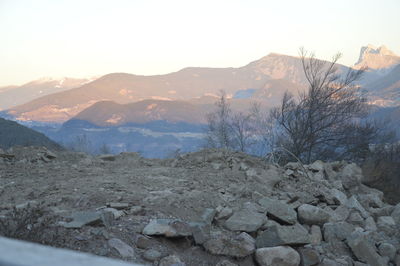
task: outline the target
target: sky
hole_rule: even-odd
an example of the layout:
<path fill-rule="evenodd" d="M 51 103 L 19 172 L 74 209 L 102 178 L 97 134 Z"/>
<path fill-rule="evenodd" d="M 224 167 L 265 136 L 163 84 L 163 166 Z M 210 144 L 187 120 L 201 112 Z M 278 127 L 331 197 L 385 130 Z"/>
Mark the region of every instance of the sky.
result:
<path fill-rule="evenodd" d="M 400 0 L 337 0 L 333 1 L 321 0 L 281 0 L 277 1 L 257 0 L 117 0 L 0 0 L 0 86 L 11 85 L 19 85 L 43 77 L 93 77 L 115 72 L 123 72 L 142 75 L 163 74 L 176 71 L 188 66 L 217 67 L 240 67 L 269 54 L 273 52 L 297 56 L 300 47 L 314 51 L 319 58 L 328 59 L 338 52 L 344 53 L 340 63 L 351 66 L 357 61 L 361 46 L 372 44 L 379 46 L 383 44 L 400 56 Z"/>

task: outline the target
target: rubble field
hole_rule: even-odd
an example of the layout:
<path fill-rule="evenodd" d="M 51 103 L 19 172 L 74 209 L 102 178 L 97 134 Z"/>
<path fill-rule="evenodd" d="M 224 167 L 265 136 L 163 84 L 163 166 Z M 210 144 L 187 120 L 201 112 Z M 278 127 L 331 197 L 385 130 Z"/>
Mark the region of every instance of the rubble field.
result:
<path fill-rule="evenodd" d="M 103 155 L 95 157 L 83 153 L 65 152 L 53 152 L 41 147 L 15 147 L 5 151 L 0 150 L 0 235 L 25 239 L 57 247 L 68 248 L 146 265 L 175 266 L 204 265 L 231 266 L 240 265 L 307 266 L 318 265 L 325 266 L 400 265 L 400 204 L 391 205 L 383 201 L 383 192 L 364 185 L 362 171 L 356 164 L 343 162 L 326 163 L 317 161 L 309 165 L 290 163 L 282 167 L 267 163 L 261 159 L 240 153 L 210 149 L 178 156 L 172 159 L 144 159 L 137 153 L 122 153 L 118 155 Z"/>

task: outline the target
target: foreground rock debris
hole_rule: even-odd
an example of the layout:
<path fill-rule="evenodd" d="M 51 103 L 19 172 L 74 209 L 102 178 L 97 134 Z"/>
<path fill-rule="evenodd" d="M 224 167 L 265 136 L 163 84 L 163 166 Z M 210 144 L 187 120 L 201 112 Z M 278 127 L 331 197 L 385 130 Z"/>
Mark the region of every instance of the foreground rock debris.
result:
<path fill-rule="evenodd" d="M 50 245 L 78 250 L 146 265 L 214 265 L 223 266 L 252 265 L 303 266 L 324 265 L 353 266 L 372 265 L 400 265 L 400 204 L 393 206 L 385 202 L 382 192 L 364 185 L 361 170 L 357 165 L 340 162 L 325 163 L 320 161 L 304 166 L 298 163 L 290 163 L 284 167 L 269 164 L 260 159 L 240 153 L 232 153 L 216 150 L 206 150 L 163 160 L 142 158 L 136 153 L 125 153 L 95 157 L 81 153 L 63 152 L 54 153 L 42 148 L 16 148 L 1 152 L 0 163 L 0 234 L 10 237 L 17 237 Z M 19 227 L 15 217 L 31 217 L 31 219 L 19 219 L 27 223 Z M 16 233 L 15 228 L 24 228 Z"/>

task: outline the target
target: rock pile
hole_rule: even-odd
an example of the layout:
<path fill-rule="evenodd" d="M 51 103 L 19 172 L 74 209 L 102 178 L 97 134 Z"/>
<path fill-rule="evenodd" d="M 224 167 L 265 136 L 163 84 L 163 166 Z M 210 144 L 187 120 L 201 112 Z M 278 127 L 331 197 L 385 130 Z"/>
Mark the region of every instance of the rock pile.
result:
<path fill-rule="evenodd" d="M 400 204 L 393 206 L 384 201 L 382 192 L 364 185 L 361 169 L 355 164 L 340 162 L 325 163 L 317 161 L 309 165 L 290 163 L 283 167 L 266 163 L 262 160 L 240 153 L 232 153 L 216 150 L 206 150 L 166 160 L 147 160 L 134 153 L 96 157 L 74 155 L 74 166 L 64 170 L 65 155 L 60 154 L 54 155 L 51 163 L 42 164 L 58 170 L 51 173 L 51 178 L 64 171 L 54 186 L 46 186 L 50 179 L 42 168 L 29 168 L 30 173 L 36 171 L 44 176 L 30 185 L 41 184 L 46 190 L 40 193 L 31 193 L 34 200 L 51 199 L 55 202 L 52 208 L 61 214 L 58 225 L 82 242 L 96 241 L 96 248 L 107 249 L 101 254 L 114 256 L 139 263 L 168 266 L 176 265 L 261 266 L 311 266 L 316 265 L 325 266 L 400 265 Z M 16 164 L 6 164 L 7 174 L 4 179 L 2 201 L 6 202 L 20 192 L 26 179 L 23 172 L 21 179 L 11 180 L 20 167 Z M 14 156 L 20 161 L 23 153 L 13 152 Z M 67 175 L 72 177 L 74 182 L 64 181 Z M 40 158 L 47 156 L 51 153 L 40 153 Z M 97 244 L 103 237 L 105 242 Z M 59 195 L 57 201 L 53 195 Z"/>
<path fill-rule="evenodd" d="M 195 243 L 204 247 L 209 253 L 238 259 L 253 255 L 255 260 L 260 266 L 335 265 L 369 265 L 373 266 L 392 265 L 400 265 L 400 205 L 392 206 L 383 201 L 383 193 L 362 184 L 363 178 L 360 168 L 356 165 L 343 162 L 324 163 L 316 160 L 313 164 L 303 166 L 298 163 L 289 163 L 282 169 L 276 169 L 275 173 L 283 172 L 275 184 L 270 195 L 255 201 L 247 202 L 233 210 L 222 206 L 217 207 L 212 221 L 198 223 L 179 221 L 152 220 L 143 230 L 143 234 L 150 236 L 159 235 L 166 237 L 193 237 Z M 187 155 L 174 161 L 175 167 L 184 165 L 188 167 L 206 167 L 209 162 L 214 169 L 235 168 L 245 171 L 248 176 L 253 176 L 252 171 L 261 179 L 274 180 L 261 166 L 263 162 L 246 161 L 244 157 L 232 158 L 220 152 L 210 154 L 199 153 Z M 174 222 L 180 226 L 173 226 Z"/>

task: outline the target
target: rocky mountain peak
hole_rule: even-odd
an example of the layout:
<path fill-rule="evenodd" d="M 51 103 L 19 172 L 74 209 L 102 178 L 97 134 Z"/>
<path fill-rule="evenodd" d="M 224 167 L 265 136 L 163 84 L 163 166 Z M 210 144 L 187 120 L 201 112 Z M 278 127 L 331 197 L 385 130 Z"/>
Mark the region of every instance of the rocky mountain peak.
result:
<path fill-rule="evenodd" d="M 366 46 L 361 47 L 360 54 L 358 61 L 355 65 L 356 68 L 365 67 L 376 69 L 389 68 L 395 65 L 400 63 L 400 57 L 383 45 L 379 47 L 375 47 L 374 45 L 369 44 Z"/>

